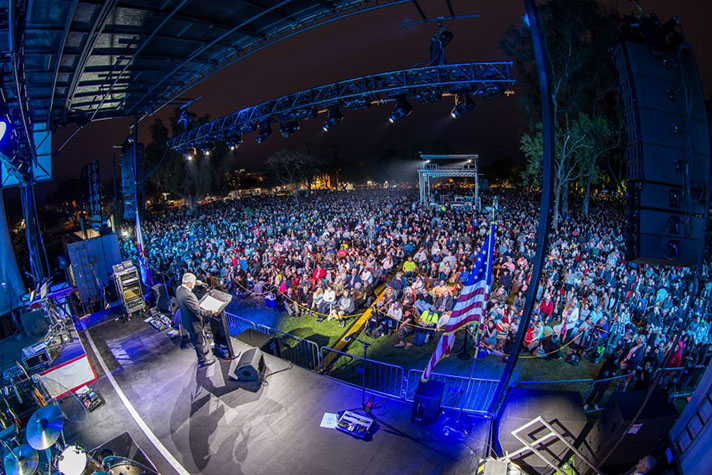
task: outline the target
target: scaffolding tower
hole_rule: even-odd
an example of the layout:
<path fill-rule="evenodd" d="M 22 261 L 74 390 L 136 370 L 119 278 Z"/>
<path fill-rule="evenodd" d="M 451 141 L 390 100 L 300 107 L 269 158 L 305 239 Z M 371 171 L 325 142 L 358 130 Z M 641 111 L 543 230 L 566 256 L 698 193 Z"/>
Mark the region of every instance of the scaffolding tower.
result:
<path fill-rule="evenodd" d="M 471 178 L 474 182 L 474 192 L 472 198 L 472 202 L 475 209 L 480 210 L 481 206 L 479 194 L 478 154 L 438 155 L 421 154 L 420 156 L 423 161 L 422 167 L 418 169 L 420 203 L 428 205 L 435 202 L 432 190 L 433 180 L 441 178 Z"/>

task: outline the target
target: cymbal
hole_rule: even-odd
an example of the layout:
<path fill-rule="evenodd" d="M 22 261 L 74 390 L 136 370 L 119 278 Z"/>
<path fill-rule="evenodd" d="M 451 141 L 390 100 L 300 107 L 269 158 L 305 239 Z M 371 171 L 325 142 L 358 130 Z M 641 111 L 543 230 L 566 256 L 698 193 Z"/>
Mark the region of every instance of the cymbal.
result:
<path fill-rule="evenodd" d="M 54 444 L 60 437 L 63 425 L 62 413 L 58 406 L 53 405 L 49 405 L 41 408 L 34 412 L 27 423 L 26 432 L 27 443 L 33 448 L 37 450 L 45 450 Z"/>
<path fill-rule="evenodd" d="M 10 451 L 6 449 L 4 452 L 3 461 L 4 472 L 8 475 L 33 475 L 37 471 L 39 460 L 38 452 L 27 444 L 23 444 Z"/>

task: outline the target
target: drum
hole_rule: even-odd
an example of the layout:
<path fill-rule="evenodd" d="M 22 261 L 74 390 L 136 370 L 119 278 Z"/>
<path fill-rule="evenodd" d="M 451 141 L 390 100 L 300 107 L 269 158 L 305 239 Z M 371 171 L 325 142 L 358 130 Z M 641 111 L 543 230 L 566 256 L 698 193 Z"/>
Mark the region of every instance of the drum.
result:
<path fill-rule="evenodd" d="M 70 445 L 65 448 L 58 457 L 57 468 L 60 473 L 64 475 L 82 475 L 87 465 L 87 461 L 88 459 L 86 451 L 82 448 L 74 445 Z"/>
<path fill-rule="evenodd" d="M 117 456 L 109 456 L 103 459 L 103 470 L 109 475 L 157 475 L 157 472 L 133 460 Z"/>

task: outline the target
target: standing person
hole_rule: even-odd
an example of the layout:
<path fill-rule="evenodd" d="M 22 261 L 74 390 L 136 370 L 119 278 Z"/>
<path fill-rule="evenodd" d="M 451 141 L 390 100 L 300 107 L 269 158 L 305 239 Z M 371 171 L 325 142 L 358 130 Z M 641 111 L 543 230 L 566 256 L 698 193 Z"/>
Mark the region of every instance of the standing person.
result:
<path fill-rule="evenodd" d="M 208 366 L 215 362 L 214 358 L 207 354 L 208 350 L 204 345 L 203 332 L 203 319 L 212 316 L 213 312 L 201 308 L 198 300 L 196 296 L 193 292 L 197 279 L 195 275 L 188 272 L 183 275 L 182 280 L 182 284 L 176 289 L 176 298 L 181 314 L 182 323 L 190 338 L 191 343 L 197 355 L 199 367 Z"/>

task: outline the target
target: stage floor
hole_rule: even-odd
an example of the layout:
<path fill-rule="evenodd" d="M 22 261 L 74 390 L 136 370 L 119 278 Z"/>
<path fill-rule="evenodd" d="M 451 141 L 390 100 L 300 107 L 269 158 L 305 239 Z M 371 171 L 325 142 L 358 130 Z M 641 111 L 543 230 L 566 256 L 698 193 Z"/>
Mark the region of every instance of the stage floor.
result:
<path fill-rule="evenodd" d="M 98 379 L 91 386 L 105 398 L 106 404 L 90 414 L 88 420 L 80 424 L 67 423 L 66 438 L 91 449 L 127 431 L 162 473 L 241 474 L 403 473 L 424 474 L 449 473 L 474 473 L 479 459 L 483 456 L 490 424 L 482 418 L 472 418 L 472 432 L 468 437 L 450 429 L 457 414 L 441 417 L 435 425 L 424 429 L 410 422 L 411 404 L 378 397 L 383 403 L 374 411 L 382 424 L 370 441 L 361 441 L 320 425 L 324 413 L 361 407 L 360 390 L 298 367 L 292 367 L 285 361 L 265 354 L 269 376 L 260 389 L 244 386 L 228 378 L 229 364 L 221 361 L 207 368 L 198 368 L 193 349 L 182 349 L 164 333 L 157 333 L 139 318 L 128 322 L 104 321 L 81 333 Z M 94 349 L 112 375 L 113 382 L 105 373 Z"/>

